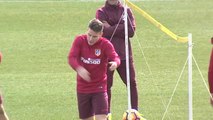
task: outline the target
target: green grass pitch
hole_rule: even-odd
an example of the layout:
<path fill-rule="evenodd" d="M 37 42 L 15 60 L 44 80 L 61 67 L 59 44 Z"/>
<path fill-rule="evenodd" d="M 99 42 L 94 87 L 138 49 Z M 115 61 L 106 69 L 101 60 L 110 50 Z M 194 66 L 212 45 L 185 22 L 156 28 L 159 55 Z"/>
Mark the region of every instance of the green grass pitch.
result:
<path fill-rule="evenodd" d="M 54 2 L 48 1 L 38 1 L 30 2 L 24 1 L 20 2 L 14 1 L 0 0 L 0 49 L 4 56 L 2 64 L 0 66 L 0 88 L 4 98 L 4 106 L 11 120 L 78 120 L 78 114 L 75 88 L 76 84 L 76 73 L 71 69 L 67 63 L 67 55 L 71 45 L 72 41 L 77 34 L 86 33 L 88 21 L 95 17 L 95 12 L 105 1 L 87 1 L 83 0 L 75 1 L 58 1 Z M 161 120 L 164 113 L 165 109 L 162 103 L 168 104 L 171 95 L 187 57 L 187 43 L 178 43 L 154 26 L 133 10 L 136 20 L 137 28 L 135 37 L 132 40 L 138 85 L 139 95 L 139 104 L 140 112 L 143 113 L 148 120 Z M 212 0 L 143 0 L 133 2 L 147 12 L 172 31 L 178 35 L 186 37 L 188 33 L 192 33 L 193 37 L 193 54 L 196 59 L 207 83 L 207 72 L 210 52 L 212 47 L 209 41 L 213 34 L 213 16 Z M 212 120 L 213 107 L 209 105 L 209 95 L 200 75 L 194 63 L 193 64 L 193 113 L 194 120 Z M 186 66 L 170 106 L 164 120 L 184 120 L 188 119 L 187 67 Z M 127 109 L 127 93 L 124 85 L 116 73 L 114 82 L 112 100 L 112 110 L 113 120 L 120 120 L 124 111 Z M 142 50 L 145 56 L 143 56 L 141 50 Z M 146 58 L 148 65 L 145 62 Z M 151 71 L 149 71 L 148 64 Z"/>

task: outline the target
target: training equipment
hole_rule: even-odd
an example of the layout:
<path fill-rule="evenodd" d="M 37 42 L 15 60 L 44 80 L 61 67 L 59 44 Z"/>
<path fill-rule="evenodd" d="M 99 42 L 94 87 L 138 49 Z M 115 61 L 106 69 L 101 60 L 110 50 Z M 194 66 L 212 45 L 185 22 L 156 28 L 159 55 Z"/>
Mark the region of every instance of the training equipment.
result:
<path fill-rule="evenodd" d="M 183 42 L 184 43 L 188 41 L 188 38 L 186 37 L 181 37 L 175 34 L 167 28 L 161 24 L 161 23 L 156 20 L 150 15 L 146 12 L 134 4 L 129 1 L 130 0 L 125 0 L 125 1 L 129 6 L 130 7 L 134 9 L 141 14 L 145 18 L 154 25 L 165 33 L 169 36 L 173 38 L 175 40 L 179 42 Z"/>
<path fill-rule="evenodd" d="M 158 28 L 164 32 L 172 38 L 179 42 L 184 42 L 182 43 L 188 42 L 188 59 L 187 57 L 188 65 L 188 98 L 189 116 L 189 120 L 193 120 L 192 101 L 192 65 L 192 56 L 193 58 L 192 49 L 192 34 L 190 33 L 189 32 L 188 37 L 181 37 L 177 35 L 172 32 L 167 28 L 160 23 L 147 13 L 141 9 L 137 6 L 130 2 L 128 1 L 130 0 L 123 0 L 125 1 L 124 3 L 125 7 L 124 11 L 125 31 L 125 46 L 126 50 L 128 50 L 128 39 L 126 39 L 128 35 L 127 33 L 128 28 L 127 23 L 128 22 L 127 15 L 127 5 L 134 9 L 140 13 L 141 13 L 143 17 L 144 17 L 150 22 L 156 26 Z M 131 103 L 130 96 L 131 98 L 130 92 L 129 81 L 129 69 L 128 62 L 129 64 L 128 58 L 128 54 L 126 54 L 126 64 L 127 72 L 126 70 L 127 76 L 127 82 L 128 100 L 128 110 L 131 110 Z M 162 120 L 164 120 L 164 118 L 167 112 L 170 103 L 171 103 L 170 101 L 166 108 L 166 110 L 163 116 Z M 129 119 L 132 120 L 134 119 Z M 129 52 L 125 52 L 127 53 Z M 170 100 L 172 100 L 171 98 Z M 184 67 L 185 69 L 185 66 Z"/>
<path fill-rule="evenodd" d="M 131 109 L 129 113 L 128 109 L 126 112 L 124 112 L 122 120 L 146 120 L 146 119 L 142 117 L 138 111 L 134 109 Z"/>

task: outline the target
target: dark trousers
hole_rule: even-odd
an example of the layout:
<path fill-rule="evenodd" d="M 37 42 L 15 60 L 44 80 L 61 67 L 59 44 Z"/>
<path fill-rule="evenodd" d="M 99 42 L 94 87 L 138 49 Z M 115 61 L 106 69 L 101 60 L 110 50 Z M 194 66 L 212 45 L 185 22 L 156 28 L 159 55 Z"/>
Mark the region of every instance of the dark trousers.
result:
<path fill-rule="evenodd" d="M 130 82 L 131 98 L 131 104 L 132 108 L 138 110 L 138 94 L 136 82 L 135 77 L 135 72 L 133 60 L 130 60 L 129 64 L 130 78 Z M 114 71 L 109 71 L 108 69 L 107 75 L 108 79 L 107 77 L 107 85 L 108 101 L 109 108 L 108 112 L 110 112 L 111 100 L 111 88 L 113 84 L 113 77 Z M 121 60 L 121 64 L 120 65 L 117 69 L 117 71 L 124 84 L 127 85 L 126 72 L 126 60 Z"/>

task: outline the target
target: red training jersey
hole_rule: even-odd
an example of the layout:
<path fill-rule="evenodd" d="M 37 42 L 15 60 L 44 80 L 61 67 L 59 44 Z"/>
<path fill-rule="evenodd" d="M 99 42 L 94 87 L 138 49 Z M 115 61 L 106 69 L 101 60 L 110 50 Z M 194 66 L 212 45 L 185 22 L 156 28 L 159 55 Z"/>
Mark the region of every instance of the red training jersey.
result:
<path fill-rule="evenodd" d="M 69 63 L 71 67 L 72 67 L 75 71 L 77 67 L 81 66 L 85 68 L 90 74 L 91 81 L 89 82 L 88 82 L 84 80 L 78 75 L 77 76 L 77 92 L 82 93 L 90 93 L 103 92 L 107 91 L 107 74 L 106 76 L 108 61 L 113 61 L 117 62 L 118 66 L 120 64 L 120 60 L 117 54 L 114 49 L 113 45 L 106 39 L 102 37 L 93 45 L 89 45 L 87 41 L 87 35 L 81 35 L 76 37 L 70 50 L 68 58 Z"/>

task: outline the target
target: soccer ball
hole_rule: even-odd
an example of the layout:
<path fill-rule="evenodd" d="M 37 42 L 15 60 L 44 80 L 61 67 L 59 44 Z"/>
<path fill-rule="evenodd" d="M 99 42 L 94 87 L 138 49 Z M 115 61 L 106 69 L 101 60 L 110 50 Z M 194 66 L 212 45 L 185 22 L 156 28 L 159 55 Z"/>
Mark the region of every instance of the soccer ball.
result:
<path fill-rule="evenodd" d="M 138 111 L 134 109 L 131 109 L 130 112 L 128 112 L 129 110 L 126 111 L 126 112 L 124 112 L 122 120 L 146 120 L 142 118 Z M 129 119 L 130 116 L 130 119 Z M 129 114 L 129 113 L 131 113 Z"/>

